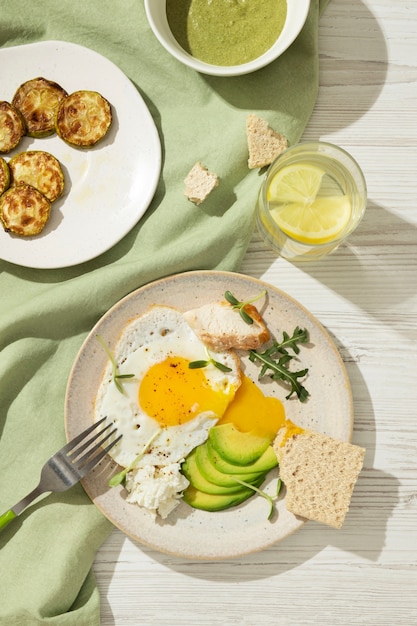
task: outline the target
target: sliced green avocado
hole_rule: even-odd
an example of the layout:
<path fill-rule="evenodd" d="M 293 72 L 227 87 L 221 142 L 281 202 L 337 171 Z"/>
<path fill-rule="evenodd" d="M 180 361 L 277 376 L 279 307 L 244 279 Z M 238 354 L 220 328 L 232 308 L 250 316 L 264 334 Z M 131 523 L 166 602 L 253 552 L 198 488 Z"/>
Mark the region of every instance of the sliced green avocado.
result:
<path fill-rule="evenodd" d="M 242 480 L 250 483 L 266 475 L 267 470 L 259 472 L 249 472 L 228 474 L 221 471 L 214 465 L 209 456 L 207 442 L 195 448 L 195 460 L 197 467 L 204 478 L 214 484 L 225 487 L 233 487 L 239 484 L 234 479 Z M 241 466 L 234 466 L 238 468 Z"/>
<path fill-rule="evenodd" d="M 196 460 L 196 448 L 186 458 L 181 467 L 181 471 L 190 482 L 191 485 L 200 491 L 210 494 L 219 495 L 233 494 L 242 490 L 242 485 L 234 481 L 231 486 L 224 486 L 212 483 L 203 476 L 198 467 Z"/>
<path fill-rule="evenodd" d="M 248 432 L 242 432 L 236 429 L 232 423 L 227 423 L 210 428 L 209 440 L 214 448 L 222 458 L 234 465 L 245 465 L 255 462 L 270 445 L 271 439 L 267 436 L 258 436 Z"/>
<path fill-rule="evenodd" d="M 244 466 L 236 465 L 229 463 L 222 458 L 209 441 L 204 444 L 211 462 L 218 471 L 227 474 L 241 474 L 259 472 L 266 472 L 272 469 L 278 465 L 276 454 L 271 446 L 269 446 L 258 460 L 253 463 Z"/>
<path fill-rule="evenodd" d="M 218 511 L 232 507 L 242 503 L 256 493 L 248 488 L 242 488 L 241 491 L 231 494 L 208 494 L 197 489 L 191 485 L 189 485 L 184 492 L 183 497 L 184 501 L 194 508 L 201 509 L 207 511 Z"/>

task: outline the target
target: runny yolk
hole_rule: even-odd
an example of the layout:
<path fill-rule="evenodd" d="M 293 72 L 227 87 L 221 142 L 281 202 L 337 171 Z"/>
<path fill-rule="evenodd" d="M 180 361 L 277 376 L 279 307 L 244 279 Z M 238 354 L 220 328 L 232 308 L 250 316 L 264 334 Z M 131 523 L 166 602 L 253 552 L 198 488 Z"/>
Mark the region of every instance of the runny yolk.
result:
<path fill-rule="evenodd" d="M 215 389 L 211 387 L 203 369 L 190 369 L 188 360 L 182 357 L 168 357 L 163 361 L 155 364 L 149 368 L 142 380 L 139 390 L 139 404 L 146 413 L 160 423 L 163 427 L 181 424 L 191 420 L 203 412 L 212 411 L 215 417 L 221 417 L 232 399 L 235 390 L 233 385 L 227 385 L 225 380 L 225 389 Z"/>
<path fill-rule="evenodd" d="M 223 417 L 217 424 L 221 424 L 231 422 L 239 431 L 246 432 L 252 431 L 255 435 L 268 436 L 274 438 L 280 428 L 286 425 L 285 411 L 282 403 L 276 398 L 265 396 L 256 384 L 246 376 L 243 376 L 241 385 L 237 391 L 234 400 L 228 407 Z"/>

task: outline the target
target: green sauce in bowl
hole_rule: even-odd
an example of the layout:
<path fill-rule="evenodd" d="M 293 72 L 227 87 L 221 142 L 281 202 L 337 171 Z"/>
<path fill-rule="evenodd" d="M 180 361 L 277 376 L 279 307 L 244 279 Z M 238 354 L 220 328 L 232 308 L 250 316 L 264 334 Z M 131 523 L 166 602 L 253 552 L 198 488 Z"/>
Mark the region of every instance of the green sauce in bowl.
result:
<path fill-rule="evenodd" d="M 166 0 L 167 20 L 173 36 L 185 51 L 204 62 L 215 65 L 228 66 L 244 64 L 262 55 L 275 43 L 284 26 L 287 13 L 287 0 Z"/>

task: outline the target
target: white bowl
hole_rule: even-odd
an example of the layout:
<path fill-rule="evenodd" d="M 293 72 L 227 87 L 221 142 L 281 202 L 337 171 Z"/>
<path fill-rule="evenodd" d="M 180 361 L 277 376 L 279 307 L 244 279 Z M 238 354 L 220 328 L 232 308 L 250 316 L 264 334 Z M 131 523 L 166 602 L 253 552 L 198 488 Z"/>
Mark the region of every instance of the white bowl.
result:
<path fill-rule="evenodd" d="M 148 21 L 156 37 L 164 48 L 174 57 L 181 62 L 199 72 L 215 76 L 235 76 L 249 73 L 257 70 L 267 65 L 280 56 L 294 41 L 303 27 L 307 17 L 310 5 L 310 0 L 287 0 L 287 14 L 285 23 L 281 33 L 273 46 L 262 55 L 251 61 L 240 65 L 228 66 L 213 65 L 199 60 L 185 51 L 175 39 L 169 27 L 166 14 L 166 0 L 144 0 L 145 9 Z"/>

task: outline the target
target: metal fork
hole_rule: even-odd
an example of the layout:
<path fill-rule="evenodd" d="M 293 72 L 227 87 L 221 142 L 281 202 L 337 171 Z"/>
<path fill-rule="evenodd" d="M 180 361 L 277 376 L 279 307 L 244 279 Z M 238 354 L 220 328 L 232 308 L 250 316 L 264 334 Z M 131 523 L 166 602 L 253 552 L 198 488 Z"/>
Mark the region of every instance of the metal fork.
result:
<path fill-rule="evenodd" d="M 39 483 L 35 489 L 11 508 L 0 516 L 0 531 L 15 518 L 34 500 L 40 495 L 47 492 L 60 492 L 65 491 L 77 483 L 89 473 L 104 457 L 113 446 L 121 439 L 121 435 L 109 443 L 106 447 L 102 447 L 116 432 L 117 428 L 108 429 L 113 425 L 109 424 L 89 438 L 88 437 L 97 427 L 105 421 L 106 416 L 77 436 L 50 458 L 45 464 L 42 469 Z M 89 447 L 94 443 L 94 447 Z"/>

